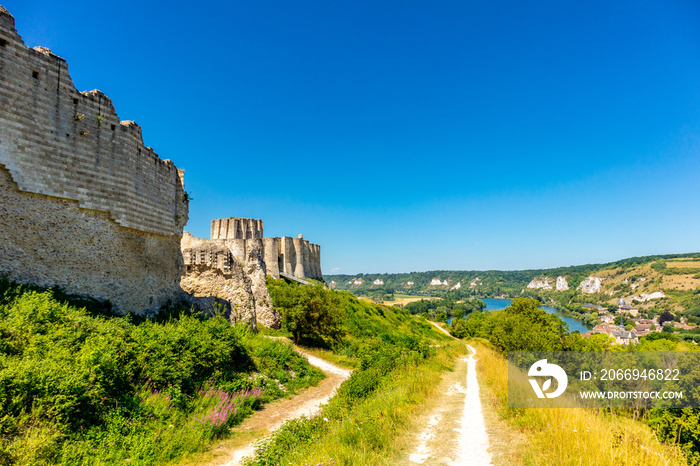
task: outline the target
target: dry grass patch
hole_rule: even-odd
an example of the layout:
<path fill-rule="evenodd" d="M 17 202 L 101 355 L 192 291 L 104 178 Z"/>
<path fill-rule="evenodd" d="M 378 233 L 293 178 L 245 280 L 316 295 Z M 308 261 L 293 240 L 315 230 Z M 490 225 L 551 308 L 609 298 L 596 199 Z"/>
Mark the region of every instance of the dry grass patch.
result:
<path fill-rule="evenodd" d="M 403 306 L 412 302 L 416 302 L 422 300 L 427 300 L 431 301 L 439 299 L 435 297 L 415 296 L 411 295 L 394 295 L 395 300 L 388 301 L 384 301 L 383 304 L 390 306 L 397 304 Z"/>
<path fill-rule="evenodd" d="M 601 410 L 577 408 L 531 409 L 508 409 L 507 404 L 508 377 L 507 370 L 507 360 L 489 347 L 488 343 L 478 343 L 480 370 L 486 382 L 493 389 L 494 407 L 503 419 L 520 430 L 527 440 L 519 444 L 519 452 L 525 464 L 538 465 L 622 465 L 680 466 L 686 464 L 685 458 L 675 447 L 659 443 L 650 427 L 645 424 L 627 418 L 605 413 Z"/>
<path fill-rule="evenodd" d="M 700 285 L 700 279 L 694 277 L 694 275 L 664 275 L 660 287 L 663 289 L 673 289 L 682 291 L 693 290 L 697 289 Z"/>
<path fill-rule="evenodd" d="M 667 260 L 666 263 L 667 268 L 700 268 L 700 260 L 690 260 L 692 261 L 684 260 Z"/>

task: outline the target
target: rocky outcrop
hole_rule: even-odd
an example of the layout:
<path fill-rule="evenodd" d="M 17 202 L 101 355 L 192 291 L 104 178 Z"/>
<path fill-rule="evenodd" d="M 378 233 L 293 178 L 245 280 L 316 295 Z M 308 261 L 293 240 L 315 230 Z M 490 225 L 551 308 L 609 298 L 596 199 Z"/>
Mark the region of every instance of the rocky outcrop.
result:
<path fill-rule="evenodd" d="M 531 281 L 527 286 L 528 289 L 539 289 L 550 290 L 553 288 L 552 287 L 549 283 L 549 278 L 543 277 L 545 278 L 536 278 Z"/>
<path fill-rule="evenodd" d="M 261 243 L 250 248 L 247 253 L 245 269 L 245 273 L 251 282 L 251 289 L 255 304 L 255 310 L 257 322 L 269 328 L 280 328 L 281 317 L 278 311 L 273 308 L 270 296 L 266 286 L 266 275 L 264 259 L 264 251 Z"/>
<path fill-rule="evenodd" d="M 556 290 L 559 291 L 565 291 L 569 289 L 569 286 L 567 280 L 562 276 L 558 276 L 556 282 Z"/>
<path fill-rule="evenodd" d="M 242 263 L 236 259 L 224 240 L 210 240 L 198 238 L 184 231 L 181 247 L 186 269 L 181 279 L 181 288 L 196 299 L 192 300 L 194 305 L 201 309 L 213 304 L 211 297 L 225 302 L 232 323 L 244 321 L 249 323 L 253 329 L 257 323 L 272 328 L 279 328 L 281 322 L 279 313 L 274 310 L 265 282 L 265 271 L 262 245 L 260 240 L 251 242 L 246 252 L 246 261 Z"/>
<path fill-rule="evenodd" d="M 647 294 L 648 293 L 643 293 L 639 296 L 634 296 L 632 299 L 633 301 L 644 302 L 656 299 L 659 299 L 667 297 L 662 291 L 658 291 Z"/>
<path fill-rule="evenodd" d="M 191 265 L 186 267 L 186 272 L 181 279 L 181 286 L 184 291 L 196 298 L 206 298 L 204 299 L 191 299 L 192 304 L 199 309 L 206 312 L 210 312 L 215 302 L 222 304 L 226 307 L 225 311 L 229 316 L 230 321 L 234 324 L 238 322 L 246 322 L 254 329 L 257 322 L 256 315 L 256 307 L 250 280 L 239 265 L 235 264 L 228 272 L 203 265 Z"/>
<path fill-rule="evenodd" d="M 590 294 L 597 293 L 602 291 L 602 278 L 590 276 L 581 282 L 577 289 L 581 289 L 582 292 Z"/>

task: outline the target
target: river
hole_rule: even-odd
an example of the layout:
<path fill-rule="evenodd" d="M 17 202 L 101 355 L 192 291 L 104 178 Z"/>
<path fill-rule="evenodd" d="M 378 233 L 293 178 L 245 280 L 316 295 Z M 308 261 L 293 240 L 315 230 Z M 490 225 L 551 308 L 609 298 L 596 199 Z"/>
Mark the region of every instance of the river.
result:
<path fill-rule="evenodd" d="M 582 334 L 593 328 L 573 318 L 565 316 L 559 311 L 552 307 L 548 306 L 539 306 L 543 309 L 552 314 L 556 315 L 568 325 L 570 332 L 578 331 Z M 480 299 L 486 303 L 486 310 L 499 310 L 504 308 L 511 304 L 511 299 L 491 298 Z M 448 319 L 448 324 L 450 323 L 451 319 Z"/>

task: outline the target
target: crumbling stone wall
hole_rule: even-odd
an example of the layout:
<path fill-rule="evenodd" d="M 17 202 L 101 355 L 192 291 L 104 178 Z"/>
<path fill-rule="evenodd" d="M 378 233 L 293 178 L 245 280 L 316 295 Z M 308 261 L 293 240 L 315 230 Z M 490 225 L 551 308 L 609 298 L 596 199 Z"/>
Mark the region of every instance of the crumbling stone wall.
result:
<path fill-rule="evenodd" d="M 286 237 L 263 238 L 263 220 L 231 217 L 226 219 L 214 219 L 211 223 L 211 240 L 224 240 L 236 259 L 242 262 L 246 261 L 247 251 L 252 247 L 259 247 L 261 240 L 266 273 L 276 279 L 280 278 L 280 273 L 284 273 L 301 279 L 308 278 L 322 279 L 322 274 L 320 260 L 320 246 L 309 242 L 300 235 L 296 238 Z"/>
<path fill-rule="evenodd" d="M 253 328 L 258 323 L 270 328 L 279 328 L 281 324 L 280 314 L 273 309 L 270 297 L 266 287 L 262 245 L 262 240 L 249 241 L 244 260 L 237 259 L 229 248 L 231 241 L 218 239 L 213 240 L 197 238 L 185 231 L 181 243 L 185 267 L 181 282 L 182 289 L 193 296 L 199 298 L 215 297 L 224 300 L 227 304 L 231 322 L 247 321 Z M 211 305 L 210 301 L 192 300 L 193 304 L 203 310 Z"/>
<path fill-rule="evenodd" d="M 184 173 L 168 160 L 161 160 L 151 149 L 144 146 L 140 127 L 133 122 L 119 120 L 111 100 L 100 91 L 80 92 L 75 89 L 65 61 L 46 48 L 27 48 L 14 27 L 14 18 L 0 6 L 0 233 L 0 273 L 18 281 L 49 286 L 59 285 L 67 291 L 112 301 L 115 309 L 121 312 L 155 311 L 169 300 L 180 297 L 179 281 L 183 264 L 179 245 L 183 227 L 187 220 L 188 204 L 183 185 Z"/>
<path fill-rule="evenodd" d="M 252 323 L 258 322 L 270 328 L 279 328 L 281 321 L 279 313 L 273 309 L 270 297 L 265 284 L 266 274 L 278 279 L 281 272 L 298 278 L 322 278 L 320 262 L 320 246 L 307 242 L 300 234 L 298 238 L 283 237 L 263 238 L 263 220 L 230 217 L 211 221 L 211 239 L 197 238 L 185 231 L 182 240 L 182 254 L 186 265 L 181 285 L 185 291 L 199 298 L 213 297 L 229 303 L 232 322 L 246 320 Z M 201 302 L 193 302 L 201 309 Z"/>

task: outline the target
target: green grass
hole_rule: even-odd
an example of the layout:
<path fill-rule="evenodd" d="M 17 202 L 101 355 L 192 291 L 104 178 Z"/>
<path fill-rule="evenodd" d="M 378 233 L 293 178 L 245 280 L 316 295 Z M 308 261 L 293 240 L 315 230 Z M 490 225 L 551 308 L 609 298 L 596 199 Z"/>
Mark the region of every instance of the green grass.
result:
<path fill-rule="evenodd" d="M 336 306 L 334 312 L 340 315 L 340 328 L 343 338 L 326 348 L 304 348 L 309 352 L 343 366 L 355 368 L 350 378 L 343 383 L 335 396 L 319 415 L 311 419 L 303 418 L 288 422 L 258 447 L 255 458 L 247 463 L 253 465 L 301 464 L 392 464 L 398 451 L 406 447 L 408 426 L 424 400 L 437 388 L 435 381 L 445 371 L 451 368 L 456 355 L 465 353 L 464 345 L 444 334 L 423 319 L 395 307 L 388 307 L 357 299 L 349 293 L 332 291 L 312 293 L 281 282 L 268 281 L 274 305 L 279 306 L 285 323 L 286 306 L 301 306 L 296 298 L 303 295 L 315 300 L 322 300 L 326 306 Z M 281 290 L 275 287 L 287 287 Z"/>
<path fill-rule="evenodd" d="M 408 434 L 427 397 L 431 396 L 437 388 L 435 381 L 443 372 L 452 368 L 456 356 L 466 353 L 464 344 L 452 342 L 438 349 L 432 349 L 422 356 L 415 354 L 406 356 L 406 350 L 398 346 L 376 348 L 379 353 L 369 358 L 373 361 L 354 373 L 319 415 L 311 419 L 303 418 L 288 422 L 257 448 L 255 458 L 245 464 L 254 466 L 287 464 L 298 465 L 318 464 L 359 465 L 394 465 L 398 455 L 410 446 L 411 438 Z M 405 355 L 397 357 L 395 350 Z"/>
<path fill-rule="evenodd" d="M 285 344 L 251 333 L 242 327 L 234 328 L 222 317 L 207 318 L 185 312 L 171 312 L 169 318 L 158 321 L 112 316 L 90 300 L 88 308 L 75 306 L 71 298 L 54 291 L 16 285 L 0 279 L 0 464 L 32 465 L 51 464 L 112 464 L 127 461 L 131 464 L 160 464 L 180 458 L 186 453 L 203 449 L 263 403 L 300 390 L 317 382 L 325 376 Z"/>

